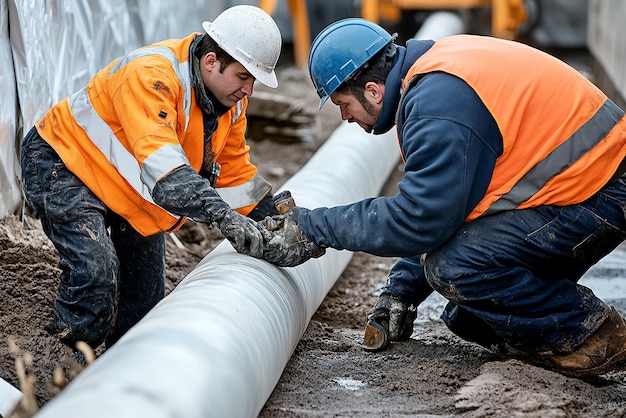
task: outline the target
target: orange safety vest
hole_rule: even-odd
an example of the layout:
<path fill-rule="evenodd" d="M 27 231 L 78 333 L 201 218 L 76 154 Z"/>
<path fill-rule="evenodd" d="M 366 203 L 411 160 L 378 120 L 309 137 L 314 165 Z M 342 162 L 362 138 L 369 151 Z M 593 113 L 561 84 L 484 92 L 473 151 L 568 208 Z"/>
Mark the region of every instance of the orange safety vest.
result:
<path fill-rule="evenodd" d="M 188 164 L 198 173 L 204 157 L 204 131 L 202 111 L 196 102 L 194 89 L 191 84 L 189 50 L 190 44 L 198 34 L 194 33 L 183 39 L 165 41 L 138 49 L 114 61 L 95 75 L 86 87 L 55 105 L 36 124 L 37 131 L 57 152 L 65 164 L 106 206 L 126 219 L 137 231 L 146 236 L 162 231 L 173 231 L 181 226 L 185 219 L 170 213 L 153 202 L 151 193 L 157 181 L 178 167 Z M 250 162 L 249 147 L 245 142 L 247 97 L 219 118 L 217 128 L 211 137 L 211 147 L 222 170 L 216 184 L 216 190 L 228 204 L 243 214 L 248 214 L 272 187 L 258 175 L 257 168 Z"/>
<path fill-rule="evenodd" d="M 417 75 L 438 71 L 442 71 L 459 77 L 472 87 L 495 119 L 503 138 L 503 152 L 496 162 L 491 181 L 483 198 L 465 220 L 470 221 L 480 216 L 504 210 L 520 209 L 545 205 L 567 205 L 582 202 L 600 190 L 615 172 L 626 154 L 626 119 L 623 112 L 596 87 L 573 69 L 557 59 L 521 43 L 482 36 L 458 35 L 439 40 L 413 64 L 402 83 L 403 93 Z"/>

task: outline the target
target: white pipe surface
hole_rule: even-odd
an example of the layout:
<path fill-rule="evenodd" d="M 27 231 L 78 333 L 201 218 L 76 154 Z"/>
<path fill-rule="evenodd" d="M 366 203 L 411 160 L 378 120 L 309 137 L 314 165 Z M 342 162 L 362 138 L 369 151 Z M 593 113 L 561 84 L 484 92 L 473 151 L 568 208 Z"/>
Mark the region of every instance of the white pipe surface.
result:
<path fill-rule="evenodd" d="M 176 288 L 110 349 L 84 371 L 62 392 L 42 409 L 37 417 L 113 417 L 189 418 L 257 416 L 270 395 L 310 319 L 351 259 L 351 252 L 330 250 L 322 257 L 293 268 L 279 268 L 265 262 L 236 253 L 225 240 L 202 261 Z M 364 133 L 358 125 L 343 123 L 302 169 L 282 187 L 291 191 L 298 205 L 310 208 L 345 204 L 378 194 L 400 158 L 394 131 L 375 137 Z M 426 20 L 414 38 L 435 39 L 464 32 L 464 25 L 459 16 L 439 11 Z"/>
<path fill-rule="evenodd" d="M 4 417 L 8 415 L 15 407 L 22 397 L 21 391 L 16 388 L 2 378 L 0 378 L 0 417 Z"/>
<path fill-rule="evenodd" d="M 270 395 L 310 319 L 351 259 L 352 252 L 328 250 L 326 255 L 293 268 L 279 268 L 264 261 L 236 253 L 225 240 L 213 251 L 164 299 L 121 339 L 83 372 L 62 392 L 41 410 L 38 417 L 213 417 L 252 417 L 257 415 Z M 291 191 L 298 205 L 309 208 L 345 204 L 378 194 L 398 162 L 399 152 L 394 130 L 382 136 L 367 135 L 358 125 L 343 123 L 301 170 L 282 187 Z"/>
<path fill-rule="evenodd" d="M 447 11 L 435 11 L 428 16 L 421 25 L 414 37 L 416 39 L 426 39 L 437 40 L 447 36 L 461 34 L 467 32 L 466 25 L 463 19 L 457 12 Z"/>

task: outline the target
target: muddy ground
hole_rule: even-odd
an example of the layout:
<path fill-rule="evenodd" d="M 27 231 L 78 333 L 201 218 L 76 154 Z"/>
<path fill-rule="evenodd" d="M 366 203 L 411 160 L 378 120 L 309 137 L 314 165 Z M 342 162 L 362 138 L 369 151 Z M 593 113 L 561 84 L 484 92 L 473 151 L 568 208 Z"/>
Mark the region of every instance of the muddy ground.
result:
<path fill-rule="evenodd" d="M 399 416 L 434 417 L 626 417 L 626 372 L 617 372 L 600 377 L 585 380 L 566 377 L 513 360 L 501 361 L 479 346 L 464 342 L 449 332 L 438 317 L 444 302 L 437 296 L 430 297 L 421 307 L 411 340 L 393 345 L 383 353 L 366 353 L 359 346 L 367 312 L 376 301 L 379 290 L 394 259 L 357 253 L 313 317 L 275 389 L 260 413 L 259 417 L 376 417 Z M 45 333 L 43 327 L 50 317 L 58 274 L 56 252 L 41 231 L 37 221 L 25 216 L 23 221 L 12 215 L 0 221 L 0 377 L 20 387 L 14 356 L 7 342 L 11 337 L 23 352 L 32 355 L 32 364 L 26 370 L 35 380 L 36 406 L 41 407 L 61 389 L 52 383 L 53 371 L 66 361 L 66 348 Z M 278 188 L 301 167 L 329 135 L 339 122 L 336 110 L 328 104 L 320 113 L 318 134 L 315 139 L 303 142 L 279 142 L 251 138 L 252 157 L 264 176 Z M 222 238 L 218 230 L 190 223 L 176 234 L 185 247 L 180 249 L 172 239 L 167 241 L 168 291 L 174 288 Z M 281 84 L 277 92 L 293 97 L 316 110 L 318 102 L 305 73 L 293 68 L 284 68 L 278 73 Z M 382 193 L 393 194 L 401 174 L 401 166 L 390 179 Z M 626 308 L 622 294 L 616 302 L 623 315 Z M 616 272 L 624 279 L 624 269 Z"/>

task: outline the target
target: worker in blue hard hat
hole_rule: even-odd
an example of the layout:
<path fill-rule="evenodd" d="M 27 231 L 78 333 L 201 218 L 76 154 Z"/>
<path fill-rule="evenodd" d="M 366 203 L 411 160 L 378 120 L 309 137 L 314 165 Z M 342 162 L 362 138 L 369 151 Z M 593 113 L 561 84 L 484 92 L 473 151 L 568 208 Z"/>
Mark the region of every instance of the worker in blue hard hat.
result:
<path fill-rule="evenodd" d="M 409 40 L 404 47 L 394 44 L 394 38 L 380 26 L 363 19 L 351 18 L 330 24 L 314 39 L 309 56 L 309 73 L 323 105 L 329 100 L 339 108 L 343 120 L 359 124 L 367 133 L 380 134 L 396 128 L 405 171 L 395 196 L 371 198 L 343 206 L 311 209 L 297 207 L 285 215 L 267 219 L 264 258 L 278 265 L 296 265 L 323 253 L 325 248 L 344 249 L 400 258 L 391 269 L 381 296 L 367 318 L 364 346 L 374 351 L 411 336 L 419 304 L 435 290 L 449 301 L 441 317 L 454 333 L 505 356 L 511 356 L 573 376 L 598 375 L 624 366 L 626 362 L 626 325 L 619 313 L 577 282 L 588 269 L 626 239 L 626 121 L 624 111 L 574 69 L 551 56 L 521 43 L 482 36 L 460 35 L 437 40 Z"/>

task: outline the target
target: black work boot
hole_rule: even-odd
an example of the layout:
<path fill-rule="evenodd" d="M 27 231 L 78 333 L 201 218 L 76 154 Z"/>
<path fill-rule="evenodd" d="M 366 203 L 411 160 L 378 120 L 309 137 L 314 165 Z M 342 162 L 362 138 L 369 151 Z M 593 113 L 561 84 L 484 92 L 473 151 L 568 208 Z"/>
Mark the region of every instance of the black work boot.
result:
<path fill-rule="evenodd" d="M 76 342 L 76 339 L 70 327 L 63 321 L 55 317 L 56 318 L 51 319 L 48 323 L 44 325 L 44 329 L 49 335 L 57 338 L 64 344 L 72 348 Z"/>
<path fill-rule="evenodd" d="M 626 324 L 615 308 L 611 306 L 611 311 L 608 318 L 601 325 L 584 343 L 571 353 L 565 354 L 541 353 L 532 357 L 526 361 L 557 371 L 567 376 L 578 377 L 600 375 L 610 371 L 623 369 L 626 365 Z"/>

